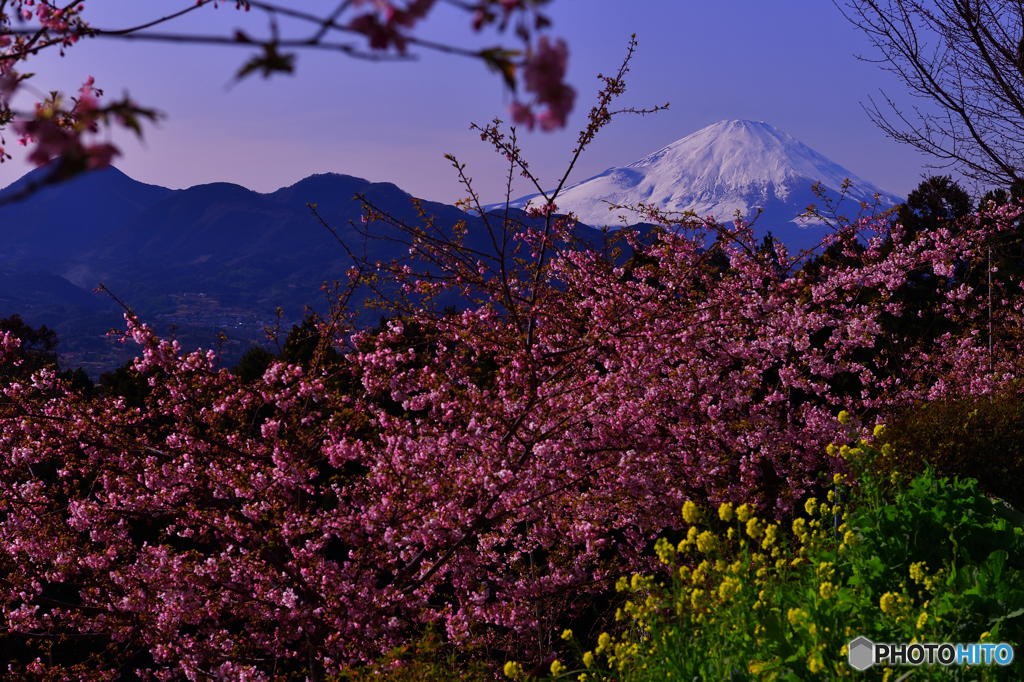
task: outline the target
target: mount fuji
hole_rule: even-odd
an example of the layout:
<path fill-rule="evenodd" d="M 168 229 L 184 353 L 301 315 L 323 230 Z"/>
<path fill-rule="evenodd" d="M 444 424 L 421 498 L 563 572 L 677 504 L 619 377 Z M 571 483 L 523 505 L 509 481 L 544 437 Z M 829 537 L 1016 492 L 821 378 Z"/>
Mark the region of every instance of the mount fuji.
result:
<path fill-rule="evenodd" d="M 862 201 L 873 205 L 877 194 L 881 210 L 902 203 L 903 199 L 868 182 L 767 123 L 742 120 L 719 121 L 624 167 L 612 167 L 600 174 L 565 188 L 556 202 L 559 213 L 573 212 L 580 222 L 593 226 L 617 226 L 639 222 L 639 215 L 622 210 L 609 210 L 609 202 L 620 205 L 653 204 L 667 213 L 692 211 L 701 216 L 712 216 L 719 221 L 731 221 L 737 212 L 750 221 L 761 208 L 762 215 L 753 223 L 759 238 L 770 231 L 792 250 L 817 246 L 830 228 L 820 221 L 797 218 L 813 203 L 824 213 L 826 204 L 811 191 L 817 181 L 837 205 L 837 214 L 856 218 Z M 524 208 L 539 201 L 539 193 L 515 199 L 513 207 Z M 845 196 L 841 195 L 842 184 L 850 180 Z M 626 223 L 619 217 L 625 213 Z"/>

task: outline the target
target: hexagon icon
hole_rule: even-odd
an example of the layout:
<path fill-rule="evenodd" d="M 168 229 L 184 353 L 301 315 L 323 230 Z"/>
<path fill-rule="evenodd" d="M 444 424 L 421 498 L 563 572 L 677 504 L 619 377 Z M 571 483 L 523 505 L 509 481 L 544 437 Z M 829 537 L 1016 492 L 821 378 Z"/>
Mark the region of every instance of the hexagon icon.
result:
<path fill-rule="evenodd" d="M 865 637 L 861 636 L 848 643 L 848 661 L 850 666 L 859 671 L 865 670 L 873 665 L 873 653 L 874 643 Z"/>

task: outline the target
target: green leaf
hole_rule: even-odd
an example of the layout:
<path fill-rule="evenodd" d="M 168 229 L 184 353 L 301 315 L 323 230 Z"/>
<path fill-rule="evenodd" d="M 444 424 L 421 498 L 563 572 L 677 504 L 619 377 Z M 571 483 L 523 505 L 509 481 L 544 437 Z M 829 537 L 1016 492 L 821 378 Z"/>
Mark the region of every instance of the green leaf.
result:
<path fill-rule="evenodd" d="M 269 78 L 273 72 L 294 73 L 294 65 L 295 55 L 291 53 L 282 54 L 278 52 L 276 43 L 271 42 L 262 45 L 264 52 L 252 58 L 242 66 L 235 76 L 235 80 L 239 81 L 257 70 L 261 71 L 264 78 Z"/>
<path fill-rule="evenodd" d="M 519 56 L 521 52 L 517 50 L 509 50 L 499 47 L 482 50 L 478 53 L 490 70 L 497 72 L 501 75 L 507 87 L 515 93 L 516 87 L 515 77 L 516 73 L 516 65 L 512 62 L 512 58 Z"/>

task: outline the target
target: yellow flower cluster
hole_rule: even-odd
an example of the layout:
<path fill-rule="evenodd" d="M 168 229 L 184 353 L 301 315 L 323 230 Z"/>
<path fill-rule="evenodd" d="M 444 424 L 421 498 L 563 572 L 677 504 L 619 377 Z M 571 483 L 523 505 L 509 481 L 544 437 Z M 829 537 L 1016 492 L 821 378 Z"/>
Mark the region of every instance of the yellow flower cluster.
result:
<path fill-rule="evenodd" d="M 518 679 L 524 676 L 524 671 L 521 665 L 514 661 L 509 661 L 504 666 L 503 671 L 505 676 L 514 679 Z"/>
<path fill-rule="evenodd" d="M 706 530 L 698 535 L 696 542 L 697 547 L 699 551 L 707 555 L 713 552 L 717 544 L 715 535 L 710 530 Z"/>
<path fill-rule="evenodd" d="M 737 579 L 728 575 L 722 581 L 719 587 L 718 594 L 723 602 L 729 601 L 739 593 L 742 587 L 741 582 Z"/>
<path fill-rule="evenodd" d="M 662 537 L 657 540 L 655 544 L 655 551 L 660 561 L 664 564 L 669 565 L 674 563 L 676 549 L 666 538 Z"/>
<path fill-rule="evenodd" d="M 806 520 L 803 518 L 798 518 L 793 521 L 792 528 L 794 534 L 799 541 L 803 544 L 807 544 L 808 540 L 808 529 Z"/>
<path fill-rule="evenodd" d="M 760 538 L 764 531 L 763 523 L 756 517 L 751 517 L 746 523 L 746 531 L 749 536 L 754 539 Z"/>
<path fill-rule="evenodd" d="M 854 545 L 856 541 L 856 534 L 852 531 L 846 531 L 843 536 L 841 545 L 839 546 L 840 552 L 846 548 Z"/>
<path fill-rule="evenodd" d="M 882 612 L 887 616 L 893 618 L 897 623 L 912 618 L 913 606 L 912 599 L 903 591 L 904 587 L 901 583 L 901 593 L 887 592 L 880 598 L 879 605 Z M 925 602 L 925 608 L 927 608 L 927 602 Z"/>
<path fill-rule="evenodd" d="M 699 509 L 695 503 L 689 500 L 684 503 L 682 510 L 682 514 L 684 521 L 689 524 L 696 524 L 700 519 L 700 513 Z"/>

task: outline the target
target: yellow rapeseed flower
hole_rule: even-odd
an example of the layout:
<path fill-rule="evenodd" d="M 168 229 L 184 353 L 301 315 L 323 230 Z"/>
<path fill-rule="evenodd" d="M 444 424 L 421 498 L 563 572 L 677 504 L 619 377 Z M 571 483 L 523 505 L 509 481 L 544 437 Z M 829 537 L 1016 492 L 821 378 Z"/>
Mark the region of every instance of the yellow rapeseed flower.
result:
<path fill-rule="evenodd" d="M 922 612 L 919 617 L 916 624 L 917 629 L 922 629 L 926 625 L 928 618 L 927 612 Z"/>
<path fill-rule="evenodd" d="M 877 424 L 873 430 L 873 437 L 878 438 L 884 435 L 885 429 L 885 424 Z"/>
<path fill-rule="evenodd" d="M 921 583 L 926 576 L 926 562 L 920 562 L 912 563 L 910 567 L 910 577 L 917 583 Z"/>
<path fill-rule="evenodd" d="M 710 567 L 710 564 L 706 560 L 702 560 L 701 562 L 693 572 L 692 579 L 695 584 L 704 580 L 706 574 Z"/>
<path fill-rule="evenodd" d="M 842 410 L 837 417 L 838 421 L 843 425 L 848 425 L 850 418 L 850 414 L 846 410 Z"/>
<path fill-rule="evenodd" d="M 837 454 L 838 450 L 837 446 L 834 444 L 830 444 L 826 447 L 826 451 L 829 456 L 834 456 Z"/>
<path fill-rule="evenodd" d="M 741 586 L 741 582 L 735 578 L 731 577 L 726 577 L 722 582 L 719 588 L 719 596 L 723 601 L 727 601 L 740 592 Z"/>
<path fill-rule="evenodd" d="M 551 663 L 550 670 L 552 676 L 556 677 L 566 670 L 566 667 L 557 659 Z"/>
<path fill-rule="evenodd" d="M 514 661 L 509 661 L 504 666 L 503 671 L 505 676 L 513 679 L 517 679 L 523 675 L 523 669 L 521 665 Z"/>
<path fill-rule="evenodd" d="M 804 507 L 807 514 L 809 515 L 813 515 L 818 504 L 816 499 L 812 497 L 807 500 Z"/>
<path fill-rule="evenodd" d="M 600 653 L 608 648 L 611 643 L 611 638 L 609 634 L 604 632 L 598 637 L 598 646 L 596 650 L 597 653 Z"/>
<path fill-rule="evenodd" d="M 742 504 L 736 511 L 738 520 L 742 523 L 746 523 L 749 518 L 751 514 L 751 510 L 747 504 Z"/>
<path fill-rule="evenodd" d="M 582 661 L 585 667 L 589 668 L 593 667 L 594 663 L 594 656 L 592 652 L 588 651 L 583 654 Z"/>
<path fill-rule="evenodd" d="M 880 608 L 882 612 L 888 615 L 892 615 L 896 612 L 897 602 L 897 595 L 891 592 L 886 592 L 880 599 Z"/>
<path fill-rule="evenodd" d="M 752 538 L 757 539 L 763 534 L 764 530 L 762 523 L 757 517 L 751 517 L 746 524 L 746 533 Z"/>
<path fill-rule="evenodd" d="M 768 524 L 764 530 L 764 539 L 762 543 L 762 547 L 767 548 L 771 547 L 777 541 L 777 524 Z"/>
<path fill-rule="evenodd" d="M 705 554 L 711 553 L 714 549 L 716 545 L 716 536 L 711 532 L 707 530 L 699 534 L 697 538 L 697 544 L 698 550 Z"/>
<path fill-rule="evenodd" d="M 666 538 L 662 537 L 655 542 L 655 551 L 660 561 L 664 564 L 671 564 L 674 558 L 675 548 Z"/>
<path fill-rule="evenodd" d="M 571 629 L 565 629 L 561 635 L 561 639 L 565 641 L 570 641 L 573 637 L 573 633 Z"/>
<path fill-rule="evenodd" d="M 823 582 L 819 589 L 819 593 L 822 598 L 827 600 L 834 596 L 837 592 L 836 587 L 830 582 Z"/>
<path fill-rule="evenodd" d="M 726 502 L 721 504 L 718 510 L 718 515 L 722 521 L 729 522 L 732 518 L 734 513 L 732 503 Z"/>
<path fill-rule="evenodd" d="M 685 521 L 691 525 L 696 523 L 699 521 L 700 515 L 699 509 L 695 503 L 689 500 L 684 503 L 682 510 L 682 515 Z"/>
<path fill-rule="evenodd" d="M 787 619 L 790 624 L 795 626 L 797 623 L 801 621 L 804 616 L 804 612 L 798 608 L 790 608 L 787 613 Z"/>

